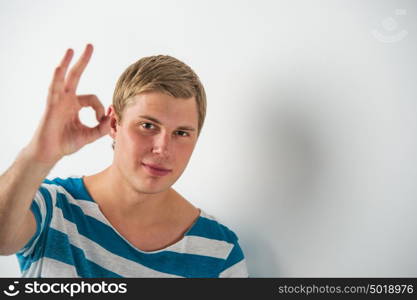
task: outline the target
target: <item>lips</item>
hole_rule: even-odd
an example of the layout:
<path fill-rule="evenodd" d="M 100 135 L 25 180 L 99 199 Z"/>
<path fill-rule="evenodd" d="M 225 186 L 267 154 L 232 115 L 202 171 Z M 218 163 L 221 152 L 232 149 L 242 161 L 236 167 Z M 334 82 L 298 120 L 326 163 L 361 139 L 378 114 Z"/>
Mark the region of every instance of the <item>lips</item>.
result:
<path fill-rule="evenodd" d="M 161 166 L 152 164 L 148 164 L 142 163 L 145 165 L 157 170 L 162 171 L 172 171 L 169 169 L 164 168 Z"/>
<path fill-rule="evenodd" d="M 167 169 L 161 166 L 152 164 L 148 164 L 142 163 L 142 165 L 151 175 L 162 176 L 166 175 L 172 171 L 171 169 Z"/>

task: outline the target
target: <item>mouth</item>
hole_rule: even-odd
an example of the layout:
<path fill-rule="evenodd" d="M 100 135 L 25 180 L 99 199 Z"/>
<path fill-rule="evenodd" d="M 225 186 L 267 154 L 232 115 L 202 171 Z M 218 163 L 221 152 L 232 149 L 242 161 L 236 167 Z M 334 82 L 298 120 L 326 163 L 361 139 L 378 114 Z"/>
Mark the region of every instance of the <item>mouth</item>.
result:
<path fill-rule="evenodd" d="M 160 166 L 148 164 L 142 163 L 141 164 L 148 173 L 155 176 L 164 176 L 168 174 L 173 170 L 170 169 L 166 169 Z"/>

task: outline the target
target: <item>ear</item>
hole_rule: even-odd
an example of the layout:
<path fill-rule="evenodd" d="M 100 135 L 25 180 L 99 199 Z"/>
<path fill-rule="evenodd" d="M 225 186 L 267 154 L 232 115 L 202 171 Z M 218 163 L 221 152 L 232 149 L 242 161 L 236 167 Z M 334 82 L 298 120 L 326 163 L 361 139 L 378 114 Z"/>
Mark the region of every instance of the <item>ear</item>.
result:
<path fill-rule="evenodd" d="M 118 128 L 119 120 L 116 113 L 113 105 L 110 105 L 108 109 L 109 113 L 110 121 L 110 132 L 109 134 L 113 140 L 114 139 L 116 138 Z"/>

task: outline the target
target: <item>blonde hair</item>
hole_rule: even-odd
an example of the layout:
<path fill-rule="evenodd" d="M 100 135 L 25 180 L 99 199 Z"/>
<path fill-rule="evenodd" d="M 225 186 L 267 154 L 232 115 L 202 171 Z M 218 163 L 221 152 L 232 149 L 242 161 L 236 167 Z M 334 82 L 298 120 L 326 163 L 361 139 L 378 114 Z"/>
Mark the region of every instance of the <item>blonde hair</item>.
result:
<path fill-rule="evenodd" d="M 133 96 L 143 92 L 160 92 L 165 93 L 176 98 L 186 98 L 195 97 L 197 106 L 198 120 L 198 135 L 200 134 L 204 121 L 206 113 L 206 96 L 204 88 L 198 77 L 190 67 L 181 61 L 173 57 L 166 55 L 157 55 L 153 56 L 144 57 L 132 64 L 122 73 L 117 82 L 113 96 L 113 105 L 117 116 L 120 122 L 122 119 L 122 113 L 125 107 L 130 103 Z"/>

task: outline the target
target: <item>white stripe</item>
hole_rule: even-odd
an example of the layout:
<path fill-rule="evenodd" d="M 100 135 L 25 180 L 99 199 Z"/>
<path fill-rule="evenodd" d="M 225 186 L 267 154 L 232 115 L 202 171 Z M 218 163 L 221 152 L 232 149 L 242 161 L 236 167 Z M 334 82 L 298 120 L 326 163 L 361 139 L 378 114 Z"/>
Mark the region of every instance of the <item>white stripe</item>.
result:
<path fill-rule="evenodd" d="M 144 277 L 181 277 L 172 274 L 160 272 L 147 267 L 129 259 L 117 255 L 104 248 L 95 242 L 80 234 L 79 234 L 75 224 L 65 219 L 60 208 L 54 207 L 54 217 L 52 220 L 51 227 L 67 235 L 71 244 L 83 250 L 85 257 L 89 260 L 106 269 L 116 273 L 124 277 L 135 277 L 139 276 Z"/>
<path fill-rule="evenodd" d="M 22 278 L 29 278 L 50 277 L 79 277 L 74 266 L 67 264 L 51 258 L 43 257 L 32 263 L 30 267 L 26 270 L 22 272 Z"/>
<path fill-rule="evenodd" d="M 71 204 L 77 205 L 82 210 L 84 214 L 96 219 L 97 220 L 105 224 L 105 225 L 109 225 L 108 221 L 101 212 L 97 204 L 97 203 L 86 200 L 74 199 L 71 195 L 67 195 L 67 198 Z"/>
<path fill-rule="evenodd" d="M 74 266 L 54 259 L 46 257 L 43 257 L 42 260 L 43 261 L 42 272 L 41 277 L 68 277 L 75 278 L 79 277 L 76 270 Z"/>
<path fill-rule="evenodd" d="M 209 239 L 204 237 L 196 236 L 185 236 L 182 240 L 175 244 L 164 249 L 164 251 L 174 251 L 174 252 L 191 254 L 207 256 L 214 257 L 222 259 L 226 259 L 230 253 L 234 245 L 220 240 Z"/>
<path fill-rule="evenodd" d="M 46 189 L 47 189 L 51 197 L 52 205 L 53 208 L 56 204 L 56 185 L 43 183 L 41 186 Z"/>
<path fill-rule="evenodd" d="M 244 278 L 248 277 L 248 273 L 245 259 L 242 259 L 242 260 L 220 273 L 219 277 L 223 278 L 228 277 L 240 277 Z"/>
<path fill-rule="evenodd" d="M 34 278 L 41 277 L 42 265 L 42 258 L 39 259 L 31 263 L 30 267 L 22 272 L 22 277 L 25 278 Z"/>
<path fill-rule="evenodd" d="M 49 186 L 65 196 L 69 203 L 76 205 L 82 210 L 84 214 L 94 218 L 103 223 L 107 225 L 109 225 L 108 221 L 105 218 L 100 212 L 99 208 L 96 202 L 93 202 L 89 200 L 81 199 L 75 199 L 64 187 L 51 184 Z"/>
<path fill-rule="evenodd" d="M 45 200 L 41 192 L 38 190 L 35 195 L 34 200 L 38 205 L 40 211 L 42 222 L 46 217 L 47 209 Z"/>
<path fill-rule="evenodd" d="M 205 211 L 201 210 L 201 216 L 205 218 L 210 219 L 210 220 L 218 222 L 218 220 L 213 216 L 206 213 Z"/>

